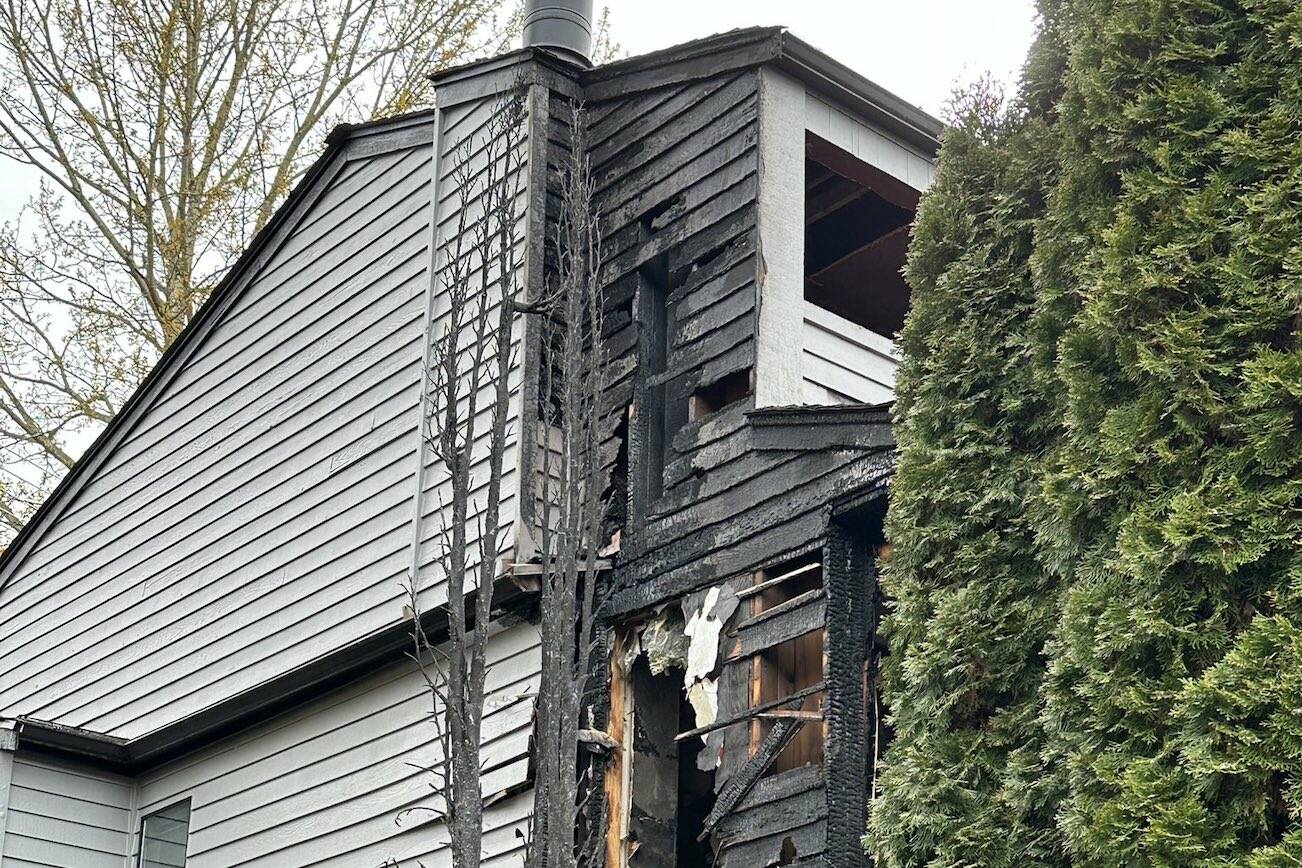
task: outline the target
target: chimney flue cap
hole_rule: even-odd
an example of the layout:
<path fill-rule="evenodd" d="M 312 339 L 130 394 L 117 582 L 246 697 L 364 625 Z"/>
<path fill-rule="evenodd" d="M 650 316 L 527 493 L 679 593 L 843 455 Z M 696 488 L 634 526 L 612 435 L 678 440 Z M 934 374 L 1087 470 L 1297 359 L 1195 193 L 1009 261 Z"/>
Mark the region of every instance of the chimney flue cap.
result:
<path fill-rule="evenodd" d="M 593 2 L 589 0 L 526 0 L 523 33 L 523 47 L 545 48 L 586 67 L 591 65 Z"/>

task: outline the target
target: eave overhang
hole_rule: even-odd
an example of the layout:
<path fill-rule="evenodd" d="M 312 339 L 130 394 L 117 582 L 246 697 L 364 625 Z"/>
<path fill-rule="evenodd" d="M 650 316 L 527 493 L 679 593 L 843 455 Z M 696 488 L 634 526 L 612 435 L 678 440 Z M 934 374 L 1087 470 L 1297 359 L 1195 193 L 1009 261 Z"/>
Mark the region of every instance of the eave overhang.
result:
<path fill-rule="evenodd" d="M 32 749 L 77 759 L 115 773 L 133 776 L 298 706 L 382 666 L 405 658 L 413 651 L 413 623 L 409 620 L 394 624 L 188 716 L 146 734 L 128 739 L 30 717 L 17 717 L 17 748 Z M 494 618 L 506 612 L 523 612 L 537 597 L 525 590 L 512 573 L 499 578 L 494 591 Z M 447 636 L 448 620 L 446 607 L 439 607 L 422 617 L 423 629 L 433 642 L 441 641 Z M 473 594 L 467 602 L 468 615 L 473 613 Z"/>

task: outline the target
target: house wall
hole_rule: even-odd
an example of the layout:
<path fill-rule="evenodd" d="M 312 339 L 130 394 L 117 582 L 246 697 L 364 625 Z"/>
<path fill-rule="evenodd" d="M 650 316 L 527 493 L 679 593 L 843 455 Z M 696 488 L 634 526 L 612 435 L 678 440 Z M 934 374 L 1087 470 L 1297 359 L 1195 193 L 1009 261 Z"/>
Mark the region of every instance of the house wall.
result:
<path fill-rule="evenodd" d="M 431 698 L 422 675 L 411 662 L 389 666 L 322 699 L 142 776 L 138 785 L 136 819 L 187 797 L 192 805 L 188 868 L 231 866 L 379 866 L 390 860 L 402 866 L 447 864 L 446 835 L 428 808 L 438 808 L 426 767 L 437 767 L 442 755 L 430 715 Z M 534 625 L 522 623 L 500 629 L 489 642 L 488 694 L 482 749 L 485 795 L 497 797 L 485 820 L 487 855 L 500 858 L 519 849 L 515 829 L 523 824 L 531 806 L 527 785 L 527 745 L 531 729 L 532 697 L 537 688 L 540 659 L 538 634 Z"/>
<path fill-rule="evenodd" d="M 125 868 L 131 847 L 133 781 L 73 762 L 20 752 L 0 751 L 0 764 L 8 758 L 13 767 L 6 809 L 0 813 L 0 868 Z"/>
<path fill-rule="evenodd" d="M 504 109 L 502 100 L 489 96 L 444 107 L 441 120 L 437 220 L 438 273 L 427 332 L 434 345 L 446 340 L 452 305 L 443 281 L 450 263 L 459 257 L 465 264 L 465 279 L 478 291 L 485 266 L 475 250 L 473 224 L 484 216 L 486 169 L 489 156 L 487 141 Z M 443 540 L 451 528 L 447 518 L 452 497 L 452 484 L 441 461 L 427 448 L 422 456 L 419 570 L 423 606 L 430 607 L 444 600 L 440 559 Z M 522 316 L 513 318 L 510 366 L 507 373 L 509 393 L 499 515 L 502 531 L 497 549 L 504 556 L 516 542 L 511 527 L 518 513 L 520 402 L 523 382 L 522 343 L 525 328 Z M 485 508 L 489 480 L 490 434 L 497 379 L 485 372 L 476 400 L 475 441 L 470 472 L 473 486 L 467 530 L 469 565 L 479 563 L 478 534 Z M 524 298 L 524 266 L 528 220 L 527 165 L 521 165 L 506 182 L 518 186 L 516 246 L 512 252 L 519 298 Z M 470 414 L 469 376 L 464 374 L 469 362 L 461 360 L 463 373 L 458 415 L 464 421 Z M 518 130 L 520 159 L 528 160 L 530 127 L 527 120 Z M 496 326 L 500 310 L 501 295 L 492 291 L 489 319 Z M 499 264 L 494 260 L 486 265 L 490 281 L 498 281 Z M 463 335 L 460 345 L 467 349 L 474 341 Z M 436 412 L 442 405 L 435 399 L 428 409 Z"/>
<path fill-rule="evenodd" d="M 414 866 L 419 858 L 426 866 L 449 865 L 444 829 L 428 809 L 440 806 L 431 787 L 442 753 L 430 712 L 433 700 L 415 664 L 404 660 L 301 707 L 134 779 L 105 773 L 77 763 L 22 750 L 0 753 L 12 761 L 12 776 L 0 831 L 0 868 L 119 868 L 137 864 L 141 818 L 188 798 L 191 805 L 186 865 L 192 868 L 239 866 Z M 489 674 L 482 746 L 485 794 L 491 799 L 485 818 L 486 864 L 499 864 L 520 850 L 516 829 L 522 829 L 531 809 L 527 749 L 541 660 L 537 628 L 524 622 L 500 626 L 489 641 Z"/>
<path fill-rule="evenodd" d="M 242 289 L 214 302 L 226 306 L 132 425 L 123 427 L 100 465 L 0 589 L 0 717 L 28 716 L 128 738 L 151 732 L 401 620 L 411 567 L 422 349 L 428 306 L 433 123 L 429 113 L 355 132 L 242 279 Z M 427 456 L 421 521 L 422 607 L 429 608 L 443 600 L 442 577 L 432 568 L 447 490 L 433 459 Z M 469 140 L 473 162 L 494 99 L 485 97 L 450 108 L 444 120 L 444 154 Z M 458 224 L 458 201 L 448 181 L 452 159 L 440 161 L 439 243 L 449 246 Z M 508 528 L 514 516 L 516 447 L 507 449 L 503 513 Z M 509 378 L 514 392 L 507 426 L 515 437 L 520 376 L 517 351 Z M 446 319 L 446 297 L 436 285 L 431 335 Z M 475 477 L 486 481 L 481 440 Z M 468 521 L 473 545 L 479 516 Z"/>
<path fill-rule="evenodd" d="M 656 447 L 654 426 L 662 424 L 651 410 L 651 388 L 662 388 L 668 429 L 664 452 L 665 466 L 678 468 L 683 452 L 672 431 L 686 421 L 688 399 L 696 389 L 754 365 L 756 281 L 755 216 L 758 175 L 757 140 L 758 72 L 744 69 L 590 104 L 590 156 L 602 223 L 608 310 L 608 345 L 614 361 L 606 398 L 612 411 L 609 426 L 612 439 L 629 403 L 644 409 L 631 419 L 628 446 L 630 456 Z M 662 499 L 639 490 L 632 498 L 632 515 L 626 527 L 626 545 L 634 546 L 645 516 L 661 508 L 654 500 L 671 501 L 682 485 L 692 485 L 690 474 L 666 471 Z M 653 295 L 650 272 L 663 270 L 667 275 L 660 295 L 668 306 L 666 335 L 650 336 L 647 332 Z M 662 342 L 665 358 L 658 386 L 649 383 L 654 343 Z"/>
<path fill-rule="evenodd" d="M 609 339 L 618 372 L 609 392 L 611 404 L 634 403 L 629 443 L 630 506 L 608 611 L 615 623 L 636 620 L 665 603 L 700 599 L 708 588 L 739 590 L 753 583 L 755 572 L 806 553 L 830 551 L 832 503 L 851 494 L 880 499 L 893 462 L 888 450 L 760 443 L 749 414 L 758 407 L 890 400 L 894 365 L 890 342 L 824 311 L 807 309 L 803 280 L 805 134 L 828 107 L 787 74 L 765 67 L 681 82 L 593 104 L 592 153 L 607 230 L 605 239 L 611 311 L 630 311 Z M 804 766 L 765 778 L 728 811 L 714 830 L 720 866 L 770 864 L 791 844 L 801 860 L 817 858 L 834 842 L 834 864 L 855 864 L 863 851 L 831 837 L 829 817 L 856 800 L 827 784 L 824 766 Z M 753 395 L 703 418 L 689 419 L 680 409 L 695 388 L 747 367 L 753 370 Z M 720 753 L 713 786 L 721 800 L 749 758 L 748 722 L 739 722 L 711 734 L 708 744 Z M 733 719 L 749 707 L 750 660 L 739 651 L 719 668 L 717 719 Z M 668 335 L 665 373 L 656 375 L 651 273 L 668 262 Z M 863 775 L 862 736 L 828 735 L 828 764 L 853 782 Z M 836 713 L 864 726 L 861 680 L 826 693 Z M 614 786 L 637 818 L 664 792 L 638 791 L 635 775 Z M 826 651 L 847 671 L 862 672 L 863 656 L 838 633 Z M 656 411 L 659 399 L 666 403 L 663 490 L 656 493 Z M 630 866 L 661 863 L 667 855 L 629 855 Z M 822 624 L 793 610 L 806 632 Z M 776 620 L 751 632 L 777 636 Z M 850 131 L 851 153 L 860 154 L 855 130 Z"/>

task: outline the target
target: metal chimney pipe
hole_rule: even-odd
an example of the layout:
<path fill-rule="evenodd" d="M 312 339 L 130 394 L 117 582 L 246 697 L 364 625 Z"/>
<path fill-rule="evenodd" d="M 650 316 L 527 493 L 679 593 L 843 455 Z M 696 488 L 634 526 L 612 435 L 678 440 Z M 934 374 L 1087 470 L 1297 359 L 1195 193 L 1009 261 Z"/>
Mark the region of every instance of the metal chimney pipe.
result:
<path fill-rule="evenodd" d="M 545 48 L 585 67 L 591 67 L 593 0 L 526 0 L 523 33 L 523 46 Z"/>

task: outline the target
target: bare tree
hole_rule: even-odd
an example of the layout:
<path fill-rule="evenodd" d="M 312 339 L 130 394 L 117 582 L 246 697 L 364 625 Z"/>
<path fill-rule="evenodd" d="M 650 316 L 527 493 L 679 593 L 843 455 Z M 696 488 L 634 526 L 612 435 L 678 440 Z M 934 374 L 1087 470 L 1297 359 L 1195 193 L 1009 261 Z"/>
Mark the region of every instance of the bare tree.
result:
<path fill-rule="evenodd" d="M 594 722 L 585 719 L 583 703 L 598 639 L 597 621 L 601 599 L 600 558 L 607 504 L 605 462 L 601 449 L 606 413 L 603 398 L 608 359 L 603 340 L 603 317 L 601 241 L 586 143 L 586 123 L 583 108 L 573 107 L 571 157 L 560 179 L 560 205 L 556 228 L 557 266 L 541 309 L 552 329 L 544 344 L 542 421 L 548 436 L 542 462 L 542 508 L 540 517 L 542 673 L 536 711 L 535 778 L 533 827 L 528 862 L 534 868 L 570 868 L 593 865 L 598 859 L 599 829 L 582 821 L 584 810 L 596 782 L 591 769 L 578 770 L 579 738 Z"/>
<path fill-rule="evenodd" d="M 555 226 L 556 266 L 541 298 L 522 301 L 516 279 L 524 107 L 518 96 L 503 104 L 479 141 L 462 143 L 450 178 L 459 203 L 459 222 L 436 275 L 447 319 L 426 353 L 428 419 L 423 439 L 450 485 L 450 501 L 440 504 L 439 567 L 447 582 L 448 641 L 439 646 L 424 632 L 417 581 L 408 589 L 415 620 L 416 656 L 434 701 L 434 723 L 445 764 L 430 770 L 441 805 L 429 809 L 447 824 L 455 868 L 477 867 L 482 826 L 479 737 L 484 712 L 490 618 L 503 523 L 500 511 L 503 462 L 510 436 L 507 426 L 512 327 L 519 313 L 539 316 L 543 342 L 539 420 L 543 433 L 539 526 L 542 669 L 536 704 L 534 814 L 527 845 L 530 864 L 562 867 L 592 864 L 599 838 L 575 833 L 594 778 L 575 774 L 579 743 L 586 725 L 581 708 L 598 633 L 607 460 L 601 452 L 607 355 L 601 339 L 603 325 L 600 239 L 587 157 L 582 109 L 574 108 L 573 156 L 560 178 L 560 207 Z M 486 439 L 477 445 L 480 395 L 492 394 Z M 488 466 L 484 486 L 470 471 L 477 464 Z"/>
<path fill-rule="evenodd" d="M 421 515 L 416 516 L 409 599 L 414 616 L 415 657 L 429 689 L 442 764 L 430 769 L 440 804 L 430 809 L 445 822 L 456 868 L 479 866 L 483 816 L 479 752 L 494 584 L 503 535 L 509 530 L 502 514 L 502 475 L 511 433 L 508 429 L 512 335 L 517 316 L 521 193 L 525 155 L 524 136 L 525 103 L 518 91 L 501 100 L 480 136 L 467 139 L 456 150 L 450 178 L 458 203 L 456 228 L 436 246 L 439 263 L 432 276 L 431 321 L 441 316 L 444 322 L 425 347 L 422 454 L 434 457 L 438 483 L 447 483 L 448 495 L 437 506 L 436 574 L 446 583 L 448 638 L 445 647 L 430 641 L 421 616 Z"/>
<path fill-rule="evenodd" d="M 82 0 L 0 0 L 0 152 L 18 177 L 39 177 L 41 186 L 19 217 L 0 227 L 0 542 L 22 523 L 76 456 L 78 443 L 112 417 L 161 352 L 173 341 L 249 240 L 268 220 L 335 123 L 388 115 L 428 104 L 430 71 L 503 44 L 515 30 L 496 16 L 506 0 L 141 0 L 135 3 Z"/>

